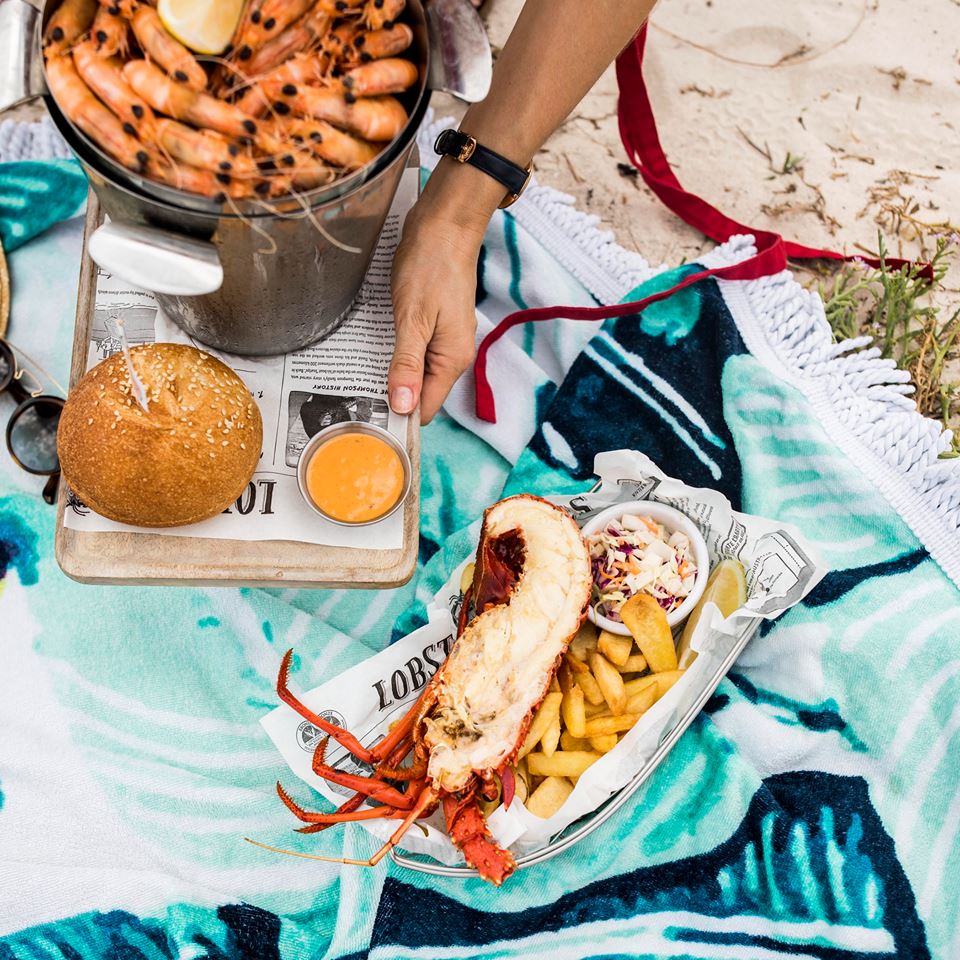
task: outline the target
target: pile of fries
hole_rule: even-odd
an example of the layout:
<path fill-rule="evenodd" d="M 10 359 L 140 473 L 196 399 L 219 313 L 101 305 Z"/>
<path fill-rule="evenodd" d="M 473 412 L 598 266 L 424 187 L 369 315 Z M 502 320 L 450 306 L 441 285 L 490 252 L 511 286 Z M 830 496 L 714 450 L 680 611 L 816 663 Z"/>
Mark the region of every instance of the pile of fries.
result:
<path fill-rule="evenodd" d="M 579 777 L 604 754 L 608 752 L 673 685 L 684 672 L 678 666 L 676 650 L 665 612 L 651 595 L 637 593 L 620 610 L 623 621 L 632 636 L 620 636 L 601 630 L 585 621 L 569 647 L 549 690 L 532 720 L 515 765 L 515 795 L 533 815 L 546 819 L 554 815 L 573 791 Z M 480 803 L 485 818 L 502 804 L 502 797 Z M 462 585 L 470 584 L 473 574 L 472 564 L 463 572 Z"/>

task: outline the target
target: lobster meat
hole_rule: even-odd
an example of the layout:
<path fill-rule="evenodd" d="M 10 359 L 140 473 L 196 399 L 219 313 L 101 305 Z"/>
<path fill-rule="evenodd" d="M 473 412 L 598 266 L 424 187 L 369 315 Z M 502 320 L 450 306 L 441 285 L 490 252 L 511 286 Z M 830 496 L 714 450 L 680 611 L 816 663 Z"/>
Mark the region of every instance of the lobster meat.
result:
<path fill-rule="evenodd" d="M 284 657 L 276 689 L 281 700 L 361 761 L 374 767 L 371 777 L 348 774 L 324 763 L 326 738 L 317 745 L 312 768 L 320 776 L 357 792 L 334 813 L 315 813 L 303 809 L 277 784 L 279 796 L 311 834 L 339 822 L 384 818 L 403 821 L 382 848 L 368 861 L 314 857 L 323 860 L 372 866 L 381 860 L 416 820 L 442 808 L 448 834 L 480 876 L 498 886 L 516 867 L 512 855 L 493 841 L 477 801 L 496 792 L 499 778 L 506 794 L 511 793 L 512 765 L 536 710 L 545 695 L 569 643 L 581 625 L 589 601 L 592 580 L 589 553 L 575 522 L 564 510 L 536 496 L 520 495 L 501 500 L 485 511 L 472 584 L 463 602 L 466 608 L 472 596 L 473 618 L 461 616 L 461 629 L 449 655 L 406 714 L 377 745 L 367 748 L 347 731 L 325 720 L 298 700 L 287 685 L 292 650 Z M 380 805 L 360 809 L 367 800 Z M 412 752 L 412 763 L 402 765 Z"/>

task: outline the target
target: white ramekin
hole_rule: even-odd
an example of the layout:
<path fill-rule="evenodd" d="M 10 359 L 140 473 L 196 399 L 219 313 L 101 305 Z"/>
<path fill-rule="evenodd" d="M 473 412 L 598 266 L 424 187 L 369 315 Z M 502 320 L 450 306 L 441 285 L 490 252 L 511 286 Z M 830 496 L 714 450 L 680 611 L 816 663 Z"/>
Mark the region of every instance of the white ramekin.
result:
<path fill-rule="evenodd" d="M 680 606 L 666 616 L 671 629 L 686 619 L 693 610 L 703 593 L 709 576 L 709 555 L 705 539 L 694 522 L 682 512 L 665 504 L 652 501 L 638 501 L 616 504 L 602 511 L 587 522 L 581 530 L 585 538 L 598 531 L 612 520 L 626 516 L 647 516 L 662 524 L 670 533 L 678 531 L 684 533 L 689 539 L 697 569 L 693 588 Z M 631 636 L 625 625 L 597 614 L 591 605 L 587 612 L 588 619 L 601 629 L 617 635 Z"/>

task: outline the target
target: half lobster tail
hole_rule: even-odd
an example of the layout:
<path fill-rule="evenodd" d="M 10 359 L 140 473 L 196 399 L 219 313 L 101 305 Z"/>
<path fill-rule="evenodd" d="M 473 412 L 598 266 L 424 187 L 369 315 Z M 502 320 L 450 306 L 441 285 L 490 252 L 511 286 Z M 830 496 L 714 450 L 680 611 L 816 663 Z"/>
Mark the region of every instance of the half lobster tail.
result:
<path fill-rule="evenodd" d="M 486 511 L 471 590 L 473 617 L 462 616 L 460 633 L 447 658 L 402 719 L 374 746 L 363 745 L 353 734 L 331 724 L 307 707 L 288 688 L 287 677 L 292 651 L 284 657 L 276 687 L 281 700 L 374 771 L 368 776 L 343 772 L 325 764 L 326 737 L 316 747 L 312 768 L 317 775 L 356 792 L 334 814 L 305 811 L 278 785 L 280 799 L 303 824 L 300 832 L 316 832 L 336 823 L 372 819 L 399 819 L 403 822 L 370 861 L 332 860 L 343 863 L 374 865 L 401 840 L 405 831 L 418 819 L 442 808 L 449 836 L 482 878 L 498 886 L 516 869 L 512 855 L 494 842 L 477 800 L 497 791 L 497 777 L 512 796 L 512 764 L 534 713 L 546 693 L 569 642 L 579 629 L 590 597 L 591 579 L 589 552 L 573 519 L 563 510 L 538 497 L 523 495 L 504 499 Z M 409 766 L 399 766 L 413 753 Z M 333 859 L 300 854 L 311 859 Z"/>

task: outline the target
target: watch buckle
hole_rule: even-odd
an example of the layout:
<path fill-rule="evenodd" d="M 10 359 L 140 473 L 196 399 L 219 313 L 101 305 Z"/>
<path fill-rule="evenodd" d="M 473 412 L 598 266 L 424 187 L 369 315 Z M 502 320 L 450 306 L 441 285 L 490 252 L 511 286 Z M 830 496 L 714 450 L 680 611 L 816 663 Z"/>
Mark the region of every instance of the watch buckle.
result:
<path fill-rule="evenodd" d="M 477 139 L 465 134 L 466 138 L 455 159 L 460 163 L 465 163 L 469 161 L 475 151 L 477 144 Z"/>
<path fill-rule="evenodd" d="M 520 197 L 526 189 L 530 181 L 533 169 L 532 161 L 526 167 L 527 176 L 526 179 L 518 192 L 514 193 L 508 193 L 498 206 L 499 209 L 505 209 L 515 203 Z"/>

